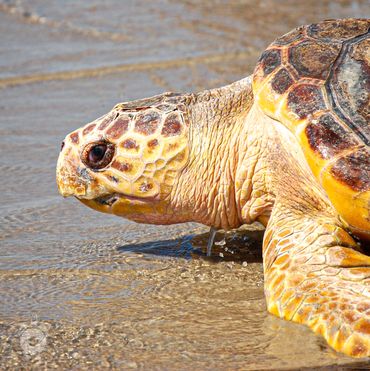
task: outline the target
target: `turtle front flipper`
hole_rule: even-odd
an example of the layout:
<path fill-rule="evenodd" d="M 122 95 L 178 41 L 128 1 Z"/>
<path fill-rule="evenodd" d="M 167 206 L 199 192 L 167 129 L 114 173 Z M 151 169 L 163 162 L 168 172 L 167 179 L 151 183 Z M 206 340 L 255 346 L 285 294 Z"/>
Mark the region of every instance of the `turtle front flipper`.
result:
<path fill-rule="evenodd" d="M 359 248 L 351 236 L 338 225 L 335 219 L 303 215 L 296 211 L 277 205 L 274 210 L 267 226 L 263 246 L 265 281 L 265 291 L 268 309 L 272 313 L 283 318 L 307 325 L 316 333 L 322 335 L 335 350 L 356 357 L 370 356 L 370 258 L 360 252 Z"/>

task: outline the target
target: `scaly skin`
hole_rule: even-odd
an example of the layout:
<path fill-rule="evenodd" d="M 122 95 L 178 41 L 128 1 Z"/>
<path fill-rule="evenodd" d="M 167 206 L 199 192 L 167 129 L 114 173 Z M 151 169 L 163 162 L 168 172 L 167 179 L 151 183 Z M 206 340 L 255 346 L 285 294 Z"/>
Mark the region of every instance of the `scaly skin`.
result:
<path fill-rule="evenodd" d="M 278 316 L 308 325 L 317 333 L 323 335 L 335 350 L 357 357 L 370 355 L 370 301 L 368 287 L 370 272 L 370 259 L 358 251 L 358 246 L 346 231 L 337 213 L 330 203 L 321 187 L 312 174 L 296 139 L 284 126 L 265 115 L 253 101 L 251 91 L 251 78 L 229 86 L 196 95 L 188 95 L 178 98 L 182 107 L 185 101 L 184 119 L 188 126 L 187 136 L 188 146 L 186 164 L 180 163 L 169 192 L 155 201 L 135 198 L 123 196 L 111 206 L 103 206 L 90 198 L 117 191 L 103 175 L 110 172 L 110 167 L 96 172 L 90 170 L 82 163 L 78 155 L 85 144 L 80 136 L 79 143 L 74 145 L 70 134 L 66 139 L 58 164 L 57 174 L 59 190 L 64 195 L 74 195 L 89 206 L 105 212 L 112 212 L 140 222 L 167 224 L 189 221 L 194 221 L 218 228 L 230 229 L 258 220 L 267 225 L 263 246 L 266 297 L 269 311 Z"/>
<path fill-rule="evenodd" d="M 370 356 L 370 258 L 364 254 L 348 232 L 355 232 L 362 236 L 370 236 L 368 214 L 368 176 L 364 151 L 365 141 L 359 146 L 351 140 L 353 132 L 337 118 L 338 124 L 325 127 L 333 130 L 326 136 L 317 129 L 319 115 L 330 113 L 330 107 L 319 100 L 325 90 L 313 90 L 316 85 L 322 89 L 324 82 L 309 76 L 300 82 L 280 78 L 276 69 L 281 68 L 281 60 L 289 68 L 287 42 L 296 43 L 302 28 L 277 41 L 283 57 L 276 57 L 276 45 L 261 60 L 254 75 L 254 95 L 250 77 L 225 87 L 196 94 L 167 94 L 117 105 L 110 113 L 67 136 L 58 161 L 56 179 L 62 196 L 74 196 L 91 208 L 144 223 L 167 224 L 194 221 L 219 229 L 229 230 L 258 220 L 266 226 L 263 248 L 266 299 L 268 310 L 275 315 L 307 325 L 316 333 L 322 335 L 335 350 L 356 357 Z M 329 72 L 322 65 L 328 58 L 318 58 L 329 50 L 327 46 L 319 47 L 310 39 L 310 43 L 296 59 L 317 72 Z M 331 37 L 345 37 L 362 32 L 363 21 L 337 21 L 345 26 L 339 33 L 337 23 L 324 23 L 320 27 L 314 26 L 312 32 L 322 31 Z M 323 182 L 319 170 L 334 163 L 341 165 L 335 182 Z M 362 151 L 351 168 L 342 164 L 349 151 Z M 356 86 L 350 95 L 354 105 L 365 96 Z M 303 112 L 304 116 L 296 127 L 310 128 L 303 133 L 293 125 L 296 115 Z M 293 99 L 281 91 L 285 84 L 293 91 Z M 317 47 L 313 64 L 309 51 L 312 45 Z M 311 89 L 299 90 L 299 85 L 308 81 Z M 367 50 L 366 37 L 361 35 L 362 50 Z M 368 125 L 360 128 L 366 138 Z M 283 102 L 291 105 L 293 111 L 284 108 Z M 349 195 L 350 186 L 359 188 Z M 340 67 L 352 69 L 339 60 Z M 360 61 L 367 62 L 362 52 Z M 357 22 L 359 29 L 351 27 Z M 334 40 L 331 46 L 340 45 Z M 271 82 L 278 77 L 277 84 Z"/>
<path fill-rule="evenodd" d="M 345 229 L 336 210 L 332 207 L 323 191 L 302 159 L 303 154 L 298 147 L 295 157 L 290 154 L 295 145 L 295 141 L 288 141 L 280 135 L 274 145 L 268 148 L 264 164 L 265 185 L 269 195 L 274 194 L 274 203 L 270 215 L 261 219 L 267 223 L 263 244 L 263 254 L 265 278 L 265 293 L 269 312 L 280 317 L 307 325 L 316 333 L 322 335 L 334 349 L 354 357 L 370 356 L 370 293 L 369 289 L 370 265 L 370 258 L 360 252 L 360 248 Z M 262 117 L 258 113 L 256 123 L 268 130 L 273 126 L 281 129 L 281 124 Z"/>

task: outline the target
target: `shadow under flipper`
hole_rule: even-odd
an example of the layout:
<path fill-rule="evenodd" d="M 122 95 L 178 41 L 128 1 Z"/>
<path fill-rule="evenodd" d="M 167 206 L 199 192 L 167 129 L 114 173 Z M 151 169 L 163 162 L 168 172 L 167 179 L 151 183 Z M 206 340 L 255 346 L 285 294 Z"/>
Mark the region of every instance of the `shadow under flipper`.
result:
<path fill-rule="evenodd" d="M 370 241 L 362 240 L 357 241 L 359 242 L 363 253 L 366 255 L 370 256 Z"/>
<path fill-rule="evenodd" d="M 177 239 L 171 240 L 153 241 L 137 244 L 124 245 L 117 248 L 118 252 L 129 252 L 149 254 L 158 256 L 175 257 L 190 259 L 204 259 L 215 262 L 226 261 L 232 261 L 241 263 L 246 262 L 250 263 L 255 262 L 262 262 L 262 243 L 264 231 L 260 229 L 252 230 L 244 229 L 234 230 L 227 232 L 217 232 L 214 244 L 212 248 L 212 256 L 206 257 L 207 249 L 207 245 L 210 234 L 206 233 L 195 235 L 187 235 Z"/>

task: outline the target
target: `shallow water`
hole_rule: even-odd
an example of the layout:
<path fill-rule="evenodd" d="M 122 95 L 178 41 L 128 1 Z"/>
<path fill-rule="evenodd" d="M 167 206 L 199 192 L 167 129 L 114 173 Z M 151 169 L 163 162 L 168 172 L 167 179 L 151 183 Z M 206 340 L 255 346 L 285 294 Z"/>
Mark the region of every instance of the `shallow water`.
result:
<path fill-rule="evenodd" d="M 360 367 L 358 363 L 329 349 L 321 338 L 314 335 L 305 327 L 283 321 L 266 313 L 260 250 L 263 232 L 256 226 L 226 235 L 226 244 L 220 233 L 211 258 L 205 257 L 208 229 L 192 223 L 165 227 L 139 225 L 89 210 L 73 199 L 62 199 L 57 193 L 54 174 L 60 143 L 66 133 L 105 113 L 117 102 L 153 95 L 165 90 L 191 91 L 223 85 L 251 73 L 260 52 L 276 37 L 296 26 L 326 18 L 357 16 L 369 16 L 370 1 L 210 1 L 65 1 L 0 1 L 0 146 L 1 196 L 0 211 L 0 356 L 1 368 L 24 368 L 57 367 L 72 368 L 213 369 L 292 369 L 300 367 L 335 367 L 340 364 L 350 368 Z"/>

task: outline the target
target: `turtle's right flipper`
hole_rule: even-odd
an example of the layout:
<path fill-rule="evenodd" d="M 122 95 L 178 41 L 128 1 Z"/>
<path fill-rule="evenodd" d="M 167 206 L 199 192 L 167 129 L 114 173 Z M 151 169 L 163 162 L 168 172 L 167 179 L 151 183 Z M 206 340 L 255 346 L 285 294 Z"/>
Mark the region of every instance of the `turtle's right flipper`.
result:
<path fill-rule="evenodd" d="M 293 210 L 287 210 L 277 207 L 273 212 L 266 229 L 263 248 L 265 277 L 265 291 L 268 309 L 272 313 L 280 317 L 307 325 L 316 333 L 322 335 L 335 350 L 356 357 L 370 356 L 370 258 L 360 252 L 358 246 L 348 233 L 340 227 L 335 219 L 299 214 Z"/>

